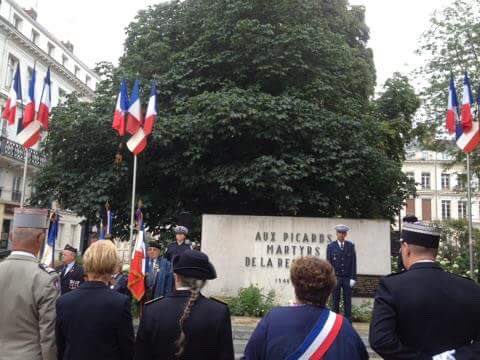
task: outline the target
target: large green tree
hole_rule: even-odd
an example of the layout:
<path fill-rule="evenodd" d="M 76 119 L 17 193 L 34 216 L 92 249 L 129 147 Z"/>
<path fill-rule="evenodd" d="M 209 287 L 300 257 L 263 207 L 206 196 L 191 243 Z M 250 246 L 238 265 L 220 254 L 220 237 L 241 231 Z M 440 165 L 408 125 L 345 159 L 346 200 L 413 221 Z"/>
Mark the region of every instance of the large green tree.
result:
<path fill-rule="evenodd" d="M 213 213 L 364 217 L 391 217 L 397 212 L 409 190 L 407 181 L 401 170 L 404 140 L 410 136 L 412 114 L 416 109 L 418 100 L 406 80 L 399 75 L 388 82 L 380 99 L 372 101 L 375 77 L 371 51 L 366 46 L 368 32 L 362 7 L 349 6 L 347 1 L 289 0 L 186 0 L 157 5 L 140 12 L 128 28 L 124 54 L 117 69 L 102 66 L 106 78 L 92 104 L 84 104 L 73 97 L 54 112 L 52 131 L 44 147 L 50 159 L 37 180 L 37 201 L 44 202 L 52 198 L 58 198 L 63 206 L 92 217 L 95 206 L 109 199 L 126 217 L 130 183 L 131 155 L 125 154 L 122 162 L 114 164 L 113 160 L 119 140 L 109 127 L 120 77 L 140 78 L 146 86 L 149 79 L 156 79 L 159 90 L 159 119 L 146 151 L 139 157 L 138 192 L 145 200 L 151 223 L 156 223 L 186 208 L 196 214 Z"/>

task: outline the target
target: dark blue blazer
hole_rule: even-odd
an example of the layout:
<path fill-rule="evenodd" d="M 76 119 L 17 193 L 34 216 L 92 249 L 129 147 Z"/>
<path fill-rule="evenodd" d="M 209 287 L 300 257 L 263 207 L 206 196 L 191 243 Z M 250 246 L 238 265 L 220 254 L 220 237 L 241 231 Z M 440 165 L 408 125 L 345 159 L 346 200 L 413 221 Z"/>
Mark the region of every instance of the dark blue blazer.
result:
<path fill-rule="evenodd" d="M 331 263 L 335 270 L 336 275 L 339 277 L 345 277 L 356 280 L 357 270 L 356 258 L 356 254 L 355 247 L 353 243 L 349 241 L 344 241 L 344 249 L 342 250 L 336 240 L 327 246 L 327 260 Z"/>
<path fill-rule="evenodd" d="M 122 294 L 112 291 L 102 282 L 88 282 L 83 283 L 78 290 L 65 294 L 58 299 L 56 305 L 57 318 L 56 323 L 56 337 L 59 360 L 129 360 L 133 358 L 134 344 L 134 336 L 129 298 Z"/>
<path fill-rule="evenodd" d="M 296 351 L 304 341 L 314 327 L 323 311 L 329 311 L 327 309 L 311 305 L 303 305 L 299 306 L 279 307 L 269 312 L 259 323 L 251 337 L 245 349 L 245 360 L 275 360 L 286 359 Z M 340 332 L 323 358 L 325 360 L 364 360 L 368 359 L 368 354 L 365 346 L 359 336 L 348 321 L 344 319 Z"/>

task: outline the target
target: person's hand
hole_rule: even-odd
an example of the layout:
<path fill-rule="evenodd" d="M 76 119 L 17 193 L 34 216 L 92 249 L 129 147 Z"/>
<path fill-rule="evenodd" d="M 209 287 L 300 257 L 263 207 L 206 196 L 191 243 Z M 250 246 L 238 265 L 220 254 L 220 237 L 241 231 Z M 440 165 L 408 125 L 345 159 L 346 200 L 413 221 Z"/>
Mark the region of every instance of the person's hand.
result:
<path fill-rule="evenodd" d="M 353 288 L 355 286 L 356 282 L 354 279 L 350 279 L 350 287 Z"/>
<path fill-rule="evenodd" d="M 455 360 L 455 355 L 454 357 L 455 351 L 456 350 L 450 350 L 433 356 L 432 359 L 433 360 Z"/>

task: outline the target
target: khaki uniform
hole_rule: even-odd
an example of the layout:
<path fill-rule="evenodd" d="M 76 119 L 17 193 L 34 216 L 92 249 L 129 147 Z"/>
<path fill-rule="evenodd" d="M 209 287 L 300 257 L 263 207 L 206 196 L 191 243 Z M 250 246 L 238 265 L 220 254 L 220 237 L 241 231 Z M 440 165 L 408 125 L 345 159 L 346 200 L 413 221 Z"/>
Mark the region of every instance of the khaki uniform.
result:
<path fill-rule="evenodd" d="M 20 254 L 12 254 L 0 264 L 0 360 L 56 360 L 55 327 L 55 306 L 56 300 L 59 295 L 59 278 L 53 269 L 45 269 L 35 258 Z"/>

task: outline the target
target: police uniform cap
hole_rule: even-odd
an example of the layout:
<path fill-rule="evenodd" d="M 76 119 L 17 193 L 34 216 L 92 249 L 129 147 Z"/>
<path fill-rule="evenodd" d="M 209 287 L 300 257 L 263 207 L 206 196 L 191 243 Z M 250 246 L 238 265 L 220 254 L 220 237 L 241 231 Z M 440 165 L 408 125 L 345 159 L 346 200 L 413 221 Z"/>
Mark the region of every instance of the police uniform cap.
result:
<path fill-rule="evenodd" d="M 335 230 L 338 232 L 346 233 L 346 232 L 350 231 L 350 229 L 347 225 L 341 224 L 335 226 Z"/>
<path fill-rule="evenodd" d="M 76 254 L 78 251 L 77 249 L 72 246 L 68 244 L 67 244 L 64 249 L 65 250 L 70 251 Z"/>
<path fill-rule="evenodd" d="M 178 274 L 186 277 L 191 278 L 202 280 L 209 280 L 214 279 L 217 277 L 215 269 L 213 265 L 209 260 L 207 255 L 199 251 L 187 250 L 181 254 L 173 258 L 173 271 Z"/>
<path fill-rule="evenodd" d="M 431 226 L 427 226 L 423 224 L 419 223 L 405 223 L 402 229 L 401 240 L 407 244 L 416 245 L 428 248 L 438 248 L 439 244 L 440 237 L 440 233 L 438 229 Z"/>
<path fill-rule="evenodd" d="M 48 209 L 28 208 L 14 208 L 13 228 L 29 228 L 48 229 Z"/>
<path fill-rule="evenodd" d="M 176 226 L 174 230 L 175 232 L 175 234 L 181 234 L 188 235 L 188 233 L 189 231 L 187 227 L 183 226 Z"/>
<path fill-rule="evenodd" d="M 159 242 L 155 241 L 151 241 L 148 243 L 148 247 L 151 247 L 156 248 L 160 250 L 161 250 L 161 246 Z"/>

